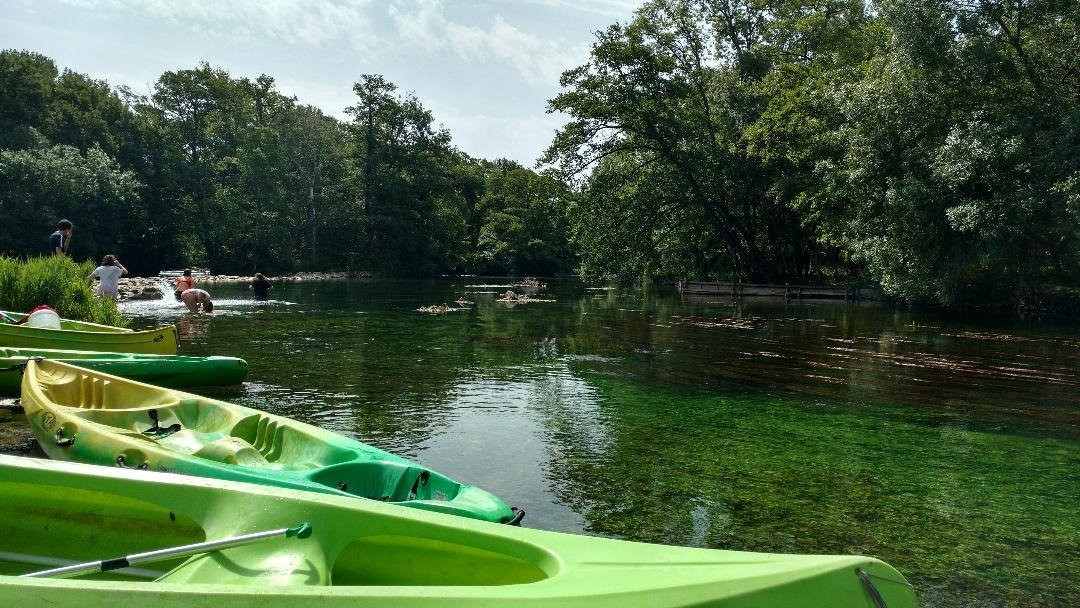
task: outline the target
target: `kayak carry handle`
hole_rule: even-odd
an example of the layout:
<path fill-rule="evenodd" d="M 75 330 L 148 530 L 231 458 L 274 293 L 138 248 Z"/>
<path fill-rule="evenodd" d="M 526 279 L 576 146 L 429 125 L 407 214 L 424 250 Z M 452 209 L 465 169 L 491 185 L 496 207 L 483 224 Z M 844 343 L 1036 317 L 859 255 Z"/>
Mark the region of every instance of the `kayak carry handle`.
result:
<path fill-rule="evenodd" d="M 61 428 L 56 431 L 55 437 L 56 441 L 56 445 L 63 448 L 72 446 L 75 442 L 77 434 L 73 435 L 69 438 L 64 438 L 63 434 L 65 429 Z"/>
<path fill-rule="evenodd" d="M 117 457 L 117 467 L 120 467 L 122 469 L 137 469 L 142 471 L 146 471 L 150 466 L 150 462 L 145 462 L 138 465 L 138 467 L 130 467 L 127 464 L 127 460 L 122 454 Z"/>

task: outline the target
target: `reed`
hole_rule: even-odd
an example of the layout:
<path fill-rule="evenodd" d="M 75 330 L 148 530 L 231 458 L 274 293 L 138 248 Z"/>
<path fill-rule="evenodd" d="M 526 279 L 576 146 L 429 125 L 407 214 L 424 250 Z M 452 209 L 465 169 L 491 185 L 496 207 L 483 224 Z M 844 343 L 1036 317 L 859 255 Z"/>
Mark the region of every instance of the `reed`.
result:
<path fill-rule="evenodd" d="M 109 299 L 96 297 L 86 277 L 95 269 L 91 261 L 77 263 L 64 256 L 55 256 L 32 258 L 24 260 L 0 256 L 0 309 L 20 312 L 24 312 L 43 304 L 52 307 L 64 318 L 116 326 L 126 326 L 129 321 L 118 312 L 115 302 Z"/>

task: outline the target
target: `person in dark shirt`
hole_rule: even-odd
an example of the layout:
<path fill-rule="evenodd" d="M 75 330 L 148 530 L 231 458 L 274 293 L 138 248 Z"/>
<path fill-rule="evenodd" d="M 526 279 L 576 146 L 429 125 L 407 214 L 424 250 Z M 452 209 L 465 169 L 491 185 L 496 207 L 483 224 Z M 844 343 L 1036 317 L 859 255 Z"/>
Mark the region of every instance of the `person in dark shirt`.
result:
<path fill-rule="evenodd" d="M 254 279 L 250 286 L 256 298 L 262 299 L 266 299 L 270 290 L 273 288 L 273 285 L 266 279 L 262 273 L 255 273 Z"/>
<path fill-rule="evenodd" d="M 49 237 L 49 246 L 50 254 L 55 255 L 66 255 L 68 251 L 73 230 L 73 226 L 72 222 L 66 219 L 62 219 L 57 224 L 57 230 Z"/>

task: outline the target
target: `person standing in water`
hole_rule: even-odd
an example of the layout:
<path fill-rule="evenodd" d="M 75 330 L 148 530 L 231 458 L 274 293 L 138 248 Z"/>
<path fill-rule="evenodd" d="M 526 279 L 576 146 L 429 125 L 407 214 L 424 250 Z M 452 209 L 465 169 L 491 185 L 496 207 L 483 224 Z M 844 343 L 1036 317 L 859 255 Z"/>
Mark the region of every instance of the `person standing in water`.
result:
<path fill-rule="evenodd" d="M 206 291 L 199 289 L 191 288 L 183 291 L 180 297 L 181 301 L 186 305 L 190 312 L 199 312 L 200 308 L 205 313 L 213 313 L 214 305 L 209 295 Z"/>
<path fill-rule="evenodd" d="M 185 269 L 182 276 L 176 280 L 174 295 L 178 301 L 181 300 L 182 293 L 186 290 L 194 288 L 195 283 L 192 277 L 192 271 L 189 269 Z"/>
<path fill-rule="evenodd" d="M 114 300 L 117 298 L 118 282 L 121 276 L 128 274 L 127 269 L 119 262 L 115 256 L 110 254 L 104 256 L 101 266 L 97 267 L 88 277 L 88 281 L 92 281 L 95 277 L 99 279 L 98 293 L 102 297 L 110 298 Z"/>
<path fill-rule="evenodd" d="M 266 299 L 270 290 L 273 288 L 273 285 L 266 279 L 262 273 L 255 273 L 253 282 L 249 286 L 257 299 Z"/>
<path fill-rule="evenodd" d="M 66 255 L 68 250 L 73 231 L 73 226 L 72 222 L 66 219 L 61 219 L 57 224 L 57 230 L 49 236 L 49 241 L 50 245 L 49 247 L 50 255 Z"/>

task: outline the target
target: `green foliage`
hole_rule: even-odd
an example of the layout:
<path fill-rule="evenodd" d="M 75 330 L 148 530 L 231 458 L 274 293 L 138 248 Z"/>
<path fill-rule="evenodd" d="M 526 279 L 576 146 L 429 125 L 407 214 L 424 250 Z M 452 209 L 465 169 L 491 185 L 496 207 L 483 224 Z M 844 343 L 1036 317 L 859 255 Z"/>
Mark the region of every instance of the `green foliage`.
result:
<path fill-rule="evenodd" d="M 362 77 L 346 124 L 278 93 L 271 77 L 236 78 L 207 64 L 163 74 L 148 99 L 65 70 L 35 52 L 0 52 L 0 250 L 17 256 L 40 252 L 55 220 L 67 216 L 78 224 L 72 252 L 81 257 L 117 252 L 137 273 L 193 264 L 224 272 L 351 268 L 402 276 L 444 273 L 547 274 L 579 267 L 587 278 L 631 283 L 660 276 L 796 282 L 879 283 L 889 294 L 909 300 L 946 303 L 991 301 L 1041 306 L 1080 283 L 1080 15 L 1059 1 L 862 0 L 649 0 L 630 21 L 598 32 L 588 63 L 563 74 L 564 90 L 549 106 L 571 117 L 543 158 L 552 171 L 538 173 L 506 161 L 475 160 L 459 152 L 420 101 L 377 74 Z"/>
<path fill-rule="evenodd" d="M 5 51 L 0 54 L 0 90 L 3 94 L 0 98 L 0 148 L 22 149 L 40 144 L 42 139 L 37 130 L 42 126 L 47 104 L 57 72 L 56 67 L 52 60 L 39 54 L 25 51 Z"/>
<path fill-rule="evenodd" d="M 469 158 L 453 148 L 448 134 L 414 95 L 402 94 L 381 76 L 367 75 L 356 85 L 357 101 L 348 125 L 277 92 L 272 77 L 236 78 L 207 64 L 163 74 L 146 98 L 69 71 L 59 74 L 52 61 L 35 53 L 0 52 L 0 79 L 13 94 L 4 98 L 0 116 L 0 251 L 23 256 L 44 250 L 47 235 L 61 216 L 77 223 L 72 253 L 78 258 L 116 252 L 135 273 L 152 273 L 164 267 L 205 266 L 222 273 L 280 272 L 342 268 L 374 270 L 393 275 L 424 275 L 484 268 L 485 272 L 547 274 L 572 268 L 565 237 L 565 186 L 518 166 L 511 179 L 529 185 L 515 194 L 487 195 L 489 188 L 502 189 L 493 164 Z M 490 220 L 488 207 L 514 216 L 506 225 L 488 227 L 483 246 L 478 237 Z"/>
<path fill-rule="evenodd" d="M 472 241 L 468 250 L 474 252 L 468 259 L 468 269 L 475 274 L 551 275 L 558 271 L 572 267 L 573 255 L 570 249 L 565 205 L 570 198 L 570 192 L 564 183 L 549 175 L 536 173 L 506 159 L 481 165 L 482 193 L 470 209 Z"/>
<path fill-rule="evenodd" d="M 66 256 L 51 256 L 27 259 L 23 261 L 0 255 L 0 309 L 18 312 L 26 312 L 40 305 L 47 305 L 55 309 L 62 317 L 121 327 L 129 323 L 117 310 L 114 300 L 96 297 L 87 279 L 94 269 L 94 264 L 87 262 L 78 265 Z"/>
<path fill-rule="evenodd" d="M 855 0 L 810 3 L 784 0 L 652 0 L 629 22 L 598 33 L 588 64 L 564 73 L 566 91 L 551 101 L 551 109 L 568 113 L 573 120 L 560 131 L 544 158 L 582 186 L 571 227 L 587 276 L 628 281 L 659 275 L 722 277 L 777 281 L 826 280 L 856 283 L 868 277 L 897 297 L 940 303 L 1002 301 L 1038 305 L 1060 286 L 1080 281 L 1080 218 L 1077 214 L 1080 142 L 1080 15 L 1069 3 L 937 0 L 887 1 L 872 5 Z"/>
<path fill-rule="evenodd" d="M 120 170 L 114 161 L 98 148 L 93 148 L 84 153 L 73 147 L 58 145 L 53 147 L 14 151 L 0 150 L 0 211 L 4 220 L 0 223 L 0 241 L 5 251 L 35 254 L 47 254 L 49 234 L 55 229 L 56 220 L 67 217 L 77 221 L 69 252 L 73 257 L 97 259 L 110 253 L 134 259 L 139 256 L 139 237 L 146 228 L 146 218 L 140 204 L 138 183 L 134 173 Z"/>

